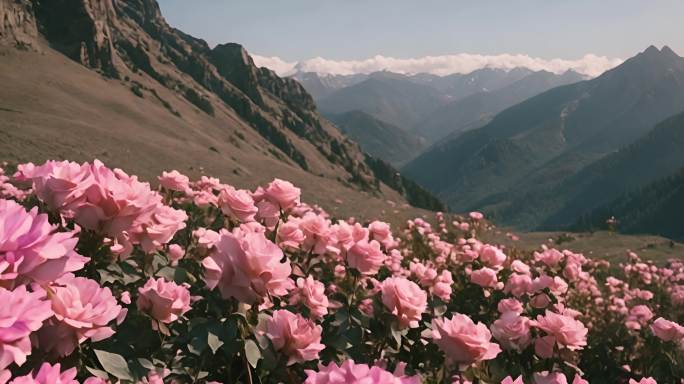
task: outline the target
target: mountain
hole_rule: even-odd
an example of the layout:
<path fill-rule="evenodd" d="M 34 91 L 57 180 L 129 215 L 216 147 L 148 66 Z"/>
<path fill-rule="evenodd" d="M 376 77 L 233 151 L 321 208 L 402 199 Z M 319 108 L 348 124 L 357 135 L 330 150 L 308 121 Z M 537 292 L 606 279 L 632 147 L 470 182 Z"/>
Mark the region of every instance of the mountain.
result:
<path fill-rule="evenodd" d="M 411 77 L 413 81 L 427 85 L 432 87 L 444 94 L 452 101 L 457 101 L 474 94 L 494 91 L 503 88 L 516 82 L 524 78 L 533 72 L 526 68 L 516 68 L 509 70 L 490 68 L 483 68 L 466 74 L 454 74 L 441 77 L 435 77 L 416 75 Z"/>
<path fill-rule="evenodd" d="M 338 114 L 356 110 L 365 112 L 380 120 L 390 123 L 402 128 L 407 129 L 426 117 L 428 113 L 444 103 L 446 99 L 441 93 L 431 87 L 413 82 L 404 75 L 387 72 L 377 72 L 372 74 L 364 81 L 338 90 L 317 102 L 319 108 L 324 115 Z"/>
<path fill-rule="evenodd" d="M 576 222 L 579 215 L 587 214 L 601 205 L 606 204 L 626 193 L 634 192 L 656 181 L 673 175 L 684 166 L 684 111 L 660 123 L 646 135 L 632 144 L 617 151 L 586 167 L 560 184 L 550 195 L 554 196 L 552 203 L 555 204 L 554 214 L 548 217 L 542 225 L 549 228 L 564 228 Z"/>
<path fill-rule="evenodd" d="M 507 108 L 545 91 L 558 86 L 574 83 L 586 79 L 575 71 L 568 71 L 560 75 L 545 71 L 538 71 L 529 74 L 518 80 L 501 88 L 490 91 L 481 91 L 442 106 L 430 114 L 426 120 L 416 125 L 415 129 L 430 142 L 436 142 L 450 135 L 457 135 L 468 130 L 485 126 L 498 113 Z"/>
<path fill-rule="evenodd" d="M 681 218 L 684 213 L 684 167 L 674 174 L 656 181 L 637 190 L 625 194 L 609 203 L 605 204 L 580 218 L 573 229 L 580 230 L 590 230 L 600 228 L 605 228 L 607 219 L 613 217 L 617 220 L 616 227 L 621 233 L 656 234 L 677 240 L 684 240 L 684 228 L 681 224 Z"/>
<path fill-rule="evenodd" d="M 331 121 L 348 137 L 357 142 L 366 153 L 386 161 L 394 166 L 401 166 L 414 157 L 426 146 L 424 140 L 411 132 L 402 129 L 394 125 L 382 121 L 365 112 L 356 110 L 338 114 L 327 115 Z"/>
<path fill-rule="evenodd" d="M 315 100 L 318 100 L 327 97 L 335 91 L 361 82 L 368 78 L 368 75 L 364 74 L 341 75 L 325 74 L 320 74 L 313 72 L 297 72 L 290 77 L 299 82 Z"/>
<path fill-rule="evenodd" d="M 376 162 L 363 153 L 357 144 L 343 136 L 333 125 L 318 114 L 313 99 L 297 81 L 279 77 L 267 68 L 257 68 L 246 50 L 238 44 L 221 44 L 212 49 L 207 43 L 168 26 L 155 0 L 74 0 L 68 1 L 0 0 L 0 129 L 0 152 L 3 160 L 39 162 L 49 158 L 91 160 L 96 157 L 111 165 L 124 168 L 149 179 L 167 169 L 175 168 L 196 177 L 205 171 L 228 182 L 251 187 L 275 177 L 286 178 L 300 185 L 309 186 L 307 200 L 324 205 L 334 213 L 376 216 L 385 210 L 398 211 L 397 206 L 406 201 L 431 202 L 426 208 L 442 209 L 441 204 L 419 189 L 412 187 L 410 195 L 384 174 L 375 175 Z M 345 199 L 345 206 L 354 206 L 353 212 L 341 212 L 345 207 L 335 207 L 337 198 Z"/>
<path fill-rule="evenodd" d="M 466 132 L 456 138 L 438 144 L 405 166 L 404 173 L 443 198 L 452 209 L 459 211 L 480 208 L 495 216 L 501 223 L 526 228 L 537 228 L 554 214 L 554 204 L 540 205 L 541 201 L 554 201 L 552 191 L 565 180 L 601 158 L 635 141 L 649 131 L 657 122 L 684 110 L 684 60 L 667 47 L 660 50 L 652 46 L 626 62 L 594 79 L 554 88 L 503 111 L 484 127 Z"/>

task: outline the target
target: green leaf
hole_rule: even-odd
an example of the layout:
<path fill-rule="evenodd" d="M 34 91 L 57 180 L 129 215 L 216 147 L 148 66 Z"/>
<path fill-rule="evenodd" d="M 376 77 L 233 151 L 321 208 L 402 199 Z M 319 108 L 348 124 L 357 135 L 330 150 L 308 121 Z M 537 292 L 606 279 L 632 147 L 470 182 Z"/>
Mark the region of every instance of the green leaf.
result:
<path fill-rule="evenodd" d="M 207 334 L 207 343 L 208 345 L 211 349 L 213 354 L 215 354 L 218 349 L 224 344 L 224 342 L 220 340 L 218 336 L 213 333 L 209 332 Z"/>
<path fill-rule="evenodd" d="M 106 372 L 120 379 L 133 381 L 135 380 L 129 368 L 126 360 L 121 355 L 101 350 L 94 350 L 98 360 Z"/>
<path fill-rule="evenodd" d="M 252 340 L 247 340 L 245 343 L 245 351 L 246 357 L 250 365 L 255 369 L 259 361 L 262 357 L 261 352 L 257 344 Z"/>
<path fill-rule="evenodd" d="M 86 365 L 86 369 L 93 375 L 100 378 L 105 379 L 109 379 L 109 375 L 104 371 L 87 366 Z"/>

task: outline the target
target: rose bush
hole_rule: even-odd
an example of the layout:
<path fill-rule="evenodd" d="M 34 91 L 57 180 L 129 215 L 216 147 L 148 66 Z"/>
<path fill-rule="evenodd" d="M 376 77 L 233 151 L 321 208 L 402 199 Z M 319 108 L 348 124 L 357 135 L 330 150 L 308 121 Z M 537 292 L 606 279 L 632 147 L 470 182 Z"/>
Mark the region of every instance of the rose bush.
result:
<path fill-rule="evenodd" d="M 348 384 L 487 383 L 491 384 L 558 383 L 680 383 L 684 372 L 684 263 L 677 260 L 656 264 L 631 253 L 617 265 L 545 244 L 529 251 L 482 240 L 497 231 L 479 212 L 453 217 L 438 212 L 434 218 L 415 218 L 399 230 L 380 220 L 364 222 L 329 215 L 324 210 L 301 201 L 301 189 L 279 178 L 251 192 L 206 176 L 194 181 L 174 169 L 158 176 L 159 188 L 97 161 L 80 164 L 67 161 L 17 165 L 14 175 L 0 167 L 0 384 L 13 383 L 275 383 Z"/>

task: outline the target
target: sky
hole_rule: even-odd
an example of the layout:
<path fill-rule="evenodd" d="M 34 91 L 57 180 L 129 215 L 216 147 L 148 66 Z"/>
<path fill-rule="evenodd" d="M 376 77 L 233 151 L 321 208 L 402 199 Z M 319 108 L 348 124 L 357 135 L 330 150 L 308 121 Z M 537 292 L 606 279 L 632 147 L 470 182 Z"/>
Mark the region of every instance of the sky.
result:
<path fill-rule="evenodd" d="M 684 0 L 490 0 L 192 0 L 159 0 L 162 13 L 171 25 L 197 37 L 205 39 L 211 46 L 225 42 L 238 42 L 245 46 L 259 64 L 271 67 L 280 73 L 292 71 L 297 63 L 305 69 L 333 73 L 364 72 L 386 68 L 405 72 L 420 71 L 436 73 L 463 72 L 473 67 L 486 66 L 507 68 L 522 63 L 557 72 L 572 68 L 591 75 L 611 67 L 651 45 L 667 45 L 684 56 L 684 30 L 682 24 Z"/>

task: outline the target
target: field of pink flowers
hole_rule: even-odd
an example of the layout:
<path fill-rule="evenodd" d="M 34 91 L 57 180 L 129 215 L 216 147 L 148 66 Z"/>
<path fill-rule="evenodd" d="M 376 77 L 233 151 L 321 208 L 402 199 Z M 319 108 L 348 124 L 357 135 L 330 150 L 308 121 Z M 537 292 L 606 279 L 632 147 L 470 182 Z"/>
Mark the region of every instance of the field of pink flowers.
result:
<path fill-rule="evenodd" d="M 0 383 L 250 383 L 367 384 L 468 383 L 513 384 L 530 383 L 680 383 L 684 370 L 684 264 L 680 260 L 657 266 L 631 252 L 623 265 L 613 265 L 569 251 L 541 246 L 535 253 L 484 243 L 477 239 L 493 226 L 475 211 L 464 217 L 439 214 L 429 222 L 418 217 L 399 230 L 381 221 L 359 222 L 352 218 L 332 218 L 320 208 L 300 202 L 300 189 L 278 178 L 254 191 L 242 190 L 205 176 L 195 182 L 176 171 L 162 173 L 158 190 L 119 169 L 111 169 L 98 161 L 83 164 L 49 161 L 42 165 L 22 164 L 0 173 Z"/>

